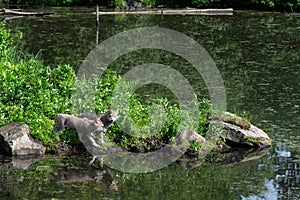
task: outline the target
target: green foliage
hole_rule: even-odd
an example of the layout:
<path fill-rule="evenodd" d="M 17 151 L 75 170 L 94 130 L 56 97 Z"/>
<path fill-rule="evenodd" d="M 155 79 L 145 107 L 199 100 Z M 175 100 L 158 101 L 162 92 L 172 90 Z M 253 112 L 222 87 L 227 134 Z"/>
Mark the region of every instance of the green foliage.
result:
<path fill-rule="evenodd" d="M 192 141 L 194 142 L 192 143 L 190 148 L 195 151 L 200 151 L 202 147 L 203 144 L 196 141 Z"/>
<path fill-rule="evenodd" d="M 139 0 L 143 5 L 148 6 L 164 5 L 168 7 L 180 7 L 185 8 L 183 7 L 191 6 L 199 8 L 205 8 L 212 7 L 216 8 L 221 7 L 246 8 L 269 9 L 277 9 L 281 10 L 285 9 L 291 11 L 296 10 L 300 8 L 300 0 L 248 0 L 244 1 L 230 0 L 222 1 L 224 0 L 187 0 L 189 1 L 183 0 Z M 92 0 L 87 1 L 81 0 L 26 0 L 21 2 L 16 0 L 6 0 L 1 3 L 7 5 L 11 4 L 34 5 L 40 5 L 61 6 L 84 5 L 89 6 L 98 4 L 103 6 L 107 6 L 109 7 L 114 6 L 118 8 L 123 7 L 127 5 L 127 0 L 104 0 L 106 1 Z"/>
<path fill-rule="evenodd" d="M 193 115 L 176 103 L 171 104 L 169 100 L 165 98 L 155 99 L 151 99 L 144 101 L 133 91 L 138 82 L 126 82 L 118 75 L 111 71 L 105 71 L 101 79 L 94 77 L 88 80 L 84 78 L 77 80 L 77 89 L 79 92 L 73 102 L 74 108 L 76 108 L 75 115 L 84 112 L 90 112 L 103 113 L 109 107 L 120 110 L 118 121 L 107 131 L 106 138 L 119 144 L 124 148 L 133 149 L 138 149 L 145 148 L 148 150 L 155 148 L 155 141 L 167 142 L 172 141 L 181 129 L 185 127 L 200 131 L 200 134 L 204 135 L 207 128 L 207 119 L 211 112 L 211 106 L 209 101 L 204 99 L 200 101 L 196 98 L 191 104 L 196 108 L 199 119 L 192 119 Z M 90 105 L 94 103 L 95 107 L 91 109 Z M 93 94 L 95 98 L 90 98 Z"/>
<path fill-rule="evenodd" d="M 118 82 L 121 78 L 120 76 L 111 71 L 106 71 L 102 76 L 102 78 L 101 79 L 97 79 L 97 89 L 95 93 L 95 112 L 97 113 L 101 113 L 105 112 L 108 107 L 112 107 L 111 102 L 112 95 L 115 87 Z"/>
<path fill-rule="evenodd" d="M 251 1 L 255 4 L 261 4 L 271 8 L 274 8 L 275 4 L 273 0 L 253 0 Z"/>
<path fill-rule="evenodd" d="M 215 0 L 193 0 L 191 1 L 193 6 L 198 7 L 206 7 L 213 6 L 215 2 Z"/>
<path fill-rule="evenodd" d="M 205 99 L 199 100 L 196 99 L 196 101 L 199 113 L 199 122 L 197 130 L 197 132 L 203 136 L 208 130 L 208 119 L 211 115 L 212 114 L 211 111 L 212 107 L 211 102 L 207 99 L 203 98 Z"/>
<path fill-rule="evenodd" d="M 115 7 L 123 7 L 127 6 L 127 4 L 126 0 L 114 0 Z"/>
<path fill-rule="evenodd" d="M 16 40 L 18 40 L 22 38 L 22 34 L 21 33 L 17 33 L 13 35 L 12 36 L 11 31 L 5 28 L 5 24 L 4 23 L 0 23 L 0 61 L 3 62 L 7 62 L 7 60 L 10 56 L 11 59 L 13 55 L 11 51 L 12 51 L 15 39 Z"/>
<path fill-rule="evenodd" d="M 45 5 L 58 6 L 62 6 L 79 5 L 96 5 L 97 3 L 101 3 L 101 1 L 97 0 L 90 0 L 86 1 L 82 0 L 26 0 L 22 1 L 16 0 L 6 0 L 8 1 L 12 4 L 30 5 Z"/>
<path fill-rule="evenodd" d="M 137 83 L 126 83 L 120 79 L 114 90 L 116 94 L 113 97 L 115 98 L 112 107 L 119 108 L 120 110 L 118 122 L 118 128 L 112 127 L 113 134 L 106 134 L 113 140 L 121 144 L 124 148 L 137 149 L 141 148 L 143 146 L 149 147 L 153 142 L 158 140 L 164 142 L 168 142 L 173 140 L 181 129 L 186 127 L 194 130 L 198 130 L 200 134 L 205 135 L 208 116 L 211 112 L 211 106 L 209 100 L 203 100 L 199 101 L 195 96 L 195 100 L 191 104 L 198 108 L 196 115 L 191 114 L 191 111 L 175 103 L 171 104 L 169 100 L 165 98 L 147 100 L 146 102 L 141 101 L 133 91 Z M 194 116 L 199 116 L 199 119 L 193 119 Z"/>
<path fill-rule="evenodd" d="M 288 9 L 292 11 L 294 10 L 292 9 L 299 9 L 300 7 L 300 0 L 250 0 L 250 5 L 259 6 L 267 8 L 278 9 Z"/>
<path fill-rule="evenodd" d="M 141 3 L 146 6 L 154 6 L 156 4 L 156 0 L 141 0 Z"/>
<path fill-rule="evenodd" d="M 119 143 L 126 148 L 139 148 L 143 146 L 151 148 L 155 148 L 154 140 L 160 140 L 166 142 L 173 140 L 179 131 L 185 127 L 198 131 L 203 135 L 206 130 L 207 119 L 211 109 L 209 101 L 203 100 L 199 101 L 197 98 L 190 104 L 196 108 L 197 115 L 187 107 L 174 103 L 165 98 L 142 101 L 134 92 L 137 82 L 126 83 L 120 76 L 111 71 L 105 71 L 101 78 L 97 77 L 76 79 L 74 70 L 69 65 L 61 65 L 54 69 L 44 65 L 41 61 L 31 56 L 19 56 L 13 48 L 13 43 L 9 31 L 0 28 L 1 39 L 1 47 L 4 53 L 3 54 L 6 59 L 2 60 L 0 68 L 0 79 L 3 86 L 0 92 L 0 126 L 13 122 L 25 123 L 29 125 L 32 135 L 48 147 L 49 150 L 55 148 L 55 141 L 61 141 L 71 143 L 78 143 L 77 134 L 73 131 L 65 130 L 58 135 L 52 134 L 52 129 L 55 122 L 49 118 L 59 113 L 65 113 L 77 115 L 84 112 L 89 112 L 104 113 L 109 107 L 120 110 L 118 123 L 113 125 L 107 134 L 108 138 Z M 193 118 L 193 116 L 199 116 L 199 121 Z"/>
<path fill-rule="evenodd" d="M 9 31 L 4 28 L 4 24 L 1 24 L 0 32 L 1 38 L 1 50 L 2 56 L 0 68 L 0 81 L 2 85 L 0 92 L 0 126 L 13 122 L 25 123 L 29 125 L 32 135 L 36 138 L 40 139 L 48 148 L 53 146 L 55 144 L 55 140 L 59 140 L 60 138 L 52 133 L 52 128 L 54 124 L 53 120 L 50 120 L 50 117 L 58 113 L 70 113 L 71 111 L 70 97 L 72 93 L 73 86 L 75 78 L 75 74 L 72 68 L 66 65 L 59 66 L 55 69 L 50 69 L 50 67 L 44 66 L 42 62 L 31 56 L 16 59 L 17 54 L 13 48 L 14 40 Z"/>
<path fill-rule="evenodd" d="M 94 77 L 87 79 L 84 77 L 75 80 L 75 88 L 72 98 L 73 114 L 78 115 L 85 112 L 90 112 L 103 113 L 107 111 L 107 108 L 111 107 L 111 98 L 116 84 L 121 77 L 112 72 L 108 70 L 100 77 L 102 78 Z"/>
<path fill-rule="evenodd" d="M 58 113 L 70 113 L 70 101 L 69 101 L 72 90 L 75 74 L 70 66 L 60 66 L 54 70 L 44 66 L 40 61 L 32 58 L 27 58 L 16 64 L 8 63 L 0 66 L 1 72 L 0 78 L 4 88 L 0 91 L 0 98 L 1 102 L 0 113 L 1 125 L 13 122 L 25 123 L 29 125 L 32 135 L 42 141 L 45 145 L 49 146 L 53 145 L 54 140 L 59 138 L 51 133 L 54 122 L 48 118 Z"/>

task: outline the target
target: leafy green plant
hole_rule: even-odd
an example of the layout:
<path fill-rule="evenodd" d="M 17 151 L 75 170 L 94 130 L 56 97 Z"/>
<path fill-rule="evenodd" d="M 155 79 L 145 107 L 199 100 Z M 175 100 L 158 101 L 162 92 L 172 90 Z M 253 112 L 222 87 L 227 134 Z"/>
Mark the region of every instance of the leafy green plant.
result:
<path fill-rule="evenodd" d="M 198 7 L 198 8 L 203 7 L 208 7 L 214 5 L 215 1 L 213 0 L 192 0 L 192 5 Z"/>
<path fill-rule="evenodd" d="M 13 34 L 12 35 L 10 30 L 5 28 L 5 23 L 0 23 L 0 61 L 3 62 L 7 62 L 7 59 L 12 58 L 14 54 L 12 52 L 14 45 L 15 40 L 18 40 L 22 38 L 22 34 L 18 32 L 18 33 Z"/>
<path fill-rule="evenodd" d="M 261 4 L 268 7 L 273 8 L 274 8 L 275 5 L 275 1 L 271 0 L 252 0 L 250 1 L 254 4 Z"/>
<path fill-rule="evenodd" d="M 200 151 L 202 146 L 202 144 L 196 141 L 192 141 L 194 142 L 192 143 L 190 149 L 194 150 L 195 151 Z"/>
<path fill-rule="evenodd" d="M 156 2 L 156 0 L 141 0 L 141 3 L 146 6 L 155 6 Z"/>
<path fill-rule="evenodd" d="M 71 105 L 70 98 L 72 93 L 75 77 L 75 73 L 71 67 L 66 65 L 58 66 L 55 70 L 47 66 L 44 66 L 43 62 L 31 56 L 25 56 L 21 57 L 13 48 L 14 40 L 16 37 L 11 34 L 10 31 L 4 28 L 5 24 L 1 24 L 0 31 L 0 45 L 2 57 L 0 68 L 0 79 L 2 86 L 0 93 L 0 125 L 4 125 L 13 122 L 25 123 L 29 125 L 32 135 L 42 141 L 49 149 L 54 145 L 56 140 L 60 140 L 59 136 L 52 134 L 52 128 L 55 122 L 49 118 L 58 113 L 71 113 Z"/>
<path fill-rule="evenodd" d="M 126 0 L 114 0 L 115 6 L 116 7 L 118 8 L 127 6 L 127 4 Z"/>

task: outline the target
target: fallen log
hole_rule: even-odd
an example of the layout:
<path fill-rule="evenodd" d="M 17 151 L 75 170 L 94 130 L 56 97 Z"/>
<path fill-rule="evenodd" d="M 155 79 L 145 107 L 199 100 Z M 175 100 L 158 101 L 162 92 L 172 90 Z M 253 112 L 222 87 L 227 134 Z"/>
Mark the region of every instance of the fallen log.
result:
<path fill-rule="evenodd" d="M 184 15 L 233 15 L 233 9 L 231 8 L 227 8 L 229 9 L 194 9 L 174 10 L 148 10 L 128 11 L 106 11 L 98 12 L 99 15 L 106 15 L 125 14 L 144 14 L 163 15 L 173 15 L 177 14 Z"/>
<path fill-rule="evenodd" d="M 7 21 L 20 18 L 23 18 L 25 16 L 1 16 L 0 19 L 3 21 Z"/>
<path fill-rule="evenodd" d="M 38 16 L 51 15 L 55 13 L 53 12 L 27 12 L 19 11 L 8 9 L 3 8 L 0 13 L 3 15 L 11 15 L 26 16 Z"/>

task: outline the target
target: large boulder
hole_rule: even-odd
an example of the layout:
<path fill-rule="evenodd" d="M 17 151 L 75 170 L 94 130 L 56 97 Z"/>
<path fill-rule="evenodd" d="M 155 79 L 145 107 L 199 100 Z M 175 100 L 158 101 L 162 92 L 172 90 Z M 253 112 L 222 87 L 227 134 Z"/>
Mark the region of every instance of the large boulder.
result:
<path fill-rule="evenodd" d="M 9 124 L 4 126 L 0 128 L 0 151 L 1 153 L 5 153 L 14 156 L 35 155 L 41 155 L 45 154 L 46 150 L 46 148 L 38 141 L 33 139 L 30 134 L 30 130 L 28 126 L 29 125 L 23 124 L 15 123 L 11 123 Z"/>
<path fill-rule="evenodd" d="M 225 117 L 217 118 L 219 119 L 214 119 L 211 123 L 211 125 L 218 127 L 222 131 L 217 132 L 221 132 L 221 136 L 225 139 L 228 144 L 235 146 L 241 146 L 257 148 L 267 148 L 271 146 L 271 140 L 267 134 L 262 130 L 252 124 L 248 123 L 248 125 L 236 123 L 243 120 L 239 117 L 231 113 L 226 112 Z M 226 117 L 229 116 L 230 118 Z"/>

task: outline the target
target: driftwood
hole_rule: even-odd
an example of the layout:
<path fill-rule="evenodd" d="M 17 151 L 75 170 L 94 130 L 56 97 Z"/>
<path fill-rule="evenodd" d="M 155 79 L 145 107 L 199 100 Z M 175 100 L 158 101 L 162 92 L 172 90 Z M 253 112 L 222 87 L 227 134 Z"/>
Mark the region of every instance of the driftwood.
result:
<path fill-rule="evenodd" d="M 26 16 L 38 16 L 51 15 L 55 13 L 51 12 L 25 12 L 16 10 L 6 9 L 4 8 L 0 10 L 0 14 L 5 15 L 11 15 Z"/>
<path fill-rule="evenodd" d="M 125 14 L 144 14 L 163 15 L 173 15 L 177 14 L 184 15 L 233 15 L 233 9 L 231 8 L 227 8 L 229 9 L 195 9 L 175 10 L 148 10 L 128 11 L 106 11 L 98 12 L 99 15 L 106 15 Z"/>
<path fill-rule="evenodd" d="M 1 20 L 4 21 L 2 20 L 7 21 L 15 19 L 22 18 L 25 16 L 2 16 L 4 17 L 0 17 Z"/>

